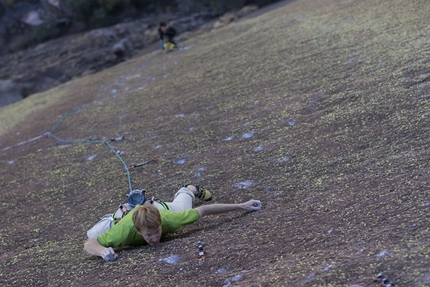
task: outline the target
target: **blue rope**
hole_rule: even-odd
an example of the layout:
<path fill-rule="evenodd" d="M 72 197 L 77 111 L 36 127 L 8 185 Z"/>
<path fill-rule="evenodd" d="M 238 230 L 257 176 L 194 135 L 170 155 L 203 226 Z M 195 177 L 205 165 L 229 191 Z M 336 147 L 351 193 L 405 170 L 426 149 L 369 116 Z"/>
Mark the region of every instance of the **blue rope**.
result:
<path fill-rule="evenodd" d="M 109 142 L 109 140 L 89 139 L 81 139 L 69 140 L 60 138 L 54 135 L 50 132 L 49 131 L 46 135 L 55 139 L 58 141 L 56 144 L 50 145 L 44 148 L 47 149 L 51 147 L 69 143 L 103 143 L 109 147 L 112 150 L 123 165 L 126 171 L 130 192 L 133 191 L 131 179 L 130 171 L 127 164 L 126 164 L 124 160 L 119 154 L 118 150 L 113 147 Z M 110 141 L 119 141 L 114 139 Z"/>
<path fill-rule="evenodd" d="M 109 140 L 89 139 L 81 139 L 69 140 L 60 138 L 56 136 L 50 132 L 49 131 L 46 135 L 55 139 L 58 141 L 57 143 L 46 147 L 45 149 L 47 149 L 51 147 L 69 143 L 103 143 L 109 147 L 115 154 L 121 162 L 126 170 L 129 188 L 131 193 L 133 191 L 130 172 L 128 166 L 123 159 L 119 154 L 118 150 L 116 149 L 109 143 Z M 110 140 L 111 141 L 119 141 L 115 139 L 114 139 Z M 62 118 L 61 121 L 63 120 Z M 123 139 L 122 137 L 121 140 Z"/>
<path fill-rule="evenodd" d="M 118 150 L 110 145 L 109 140 L 89 139 L 81 139 L 69 140 L 63 139 L 54 135 L 54 132 L 66 118 L 73 114 L 79 113 L 85 108 L 92 104 L 86 104 L 78 108 L 74 109 L 61 115 L 60 118 L 54 126 L 49 132 L 45 133 L 45 135 L 53 138 L 58 141 L 55 144 L 47 146 L 42 150 L 55 146 L 68 143 L 103 143 L 109 147 L 113 151 L 117 157 L 121 162 L 126 170 L 129 188 L 131 193 L 133 191 L 130 172 L 128 166 L 123 159 L 119 154 Z M 154 55 L 149 58 L 139 65 L 137 67 L 127 74 L 127 76 L 131 74 L 154 59 L 160 52 L 159 49 Z M 120 85 L 125 81 L 123 76 L 113 87 Z M 112 139 L 111 141 L 119 141 L 116 139 Z M 110 96 L 107 96 L 101 99 L 102 100 Z M 122 140 L 123 138 L 119 139 Z"/>
<path fill-rule="evenodd" d="M 54 131 L 64 120 L 65 119 L 70 115 L 72 114 L 76 114 L 80 112 L 81 112 L 82 109 L 74 109 L 60 116 L 60 119 L 56 124 L 49 132 L 49 133 L 53 133 Z M 82 106 L 84 107 L 87 105 Z"/>
<path fill-rule="evenodd" d="M 122 159 L 117 150 L 112 147 L 108 142 L 108 141 L 103 142 L 112 150 L 122 163 L 124 166 L 124 167 L 126 170 L 128 181 L 130 192 L 134 191 L 133 190 L 132 187 L 131 178 L 128 166 L 127 165 L 123 159 Z"/>

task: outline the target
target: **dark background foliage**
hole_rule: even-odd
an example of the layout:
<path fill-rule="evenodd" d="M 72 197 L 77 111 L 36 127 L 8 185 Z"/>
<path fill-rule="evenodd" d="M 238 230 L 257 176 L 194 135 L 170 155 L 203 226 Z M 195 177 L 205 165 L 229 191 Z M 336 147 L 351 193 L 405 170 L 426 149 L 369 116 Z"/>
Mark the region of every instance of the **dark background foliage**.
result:
<path fill-rule="evenodd" d="M 257 5 L 261 7 L 278 1 L 275 0 L 174 0 L 75 0 L 61 0 L 57 1 L 47 0 L 0 0 L 0 54 L 9 53 L 36 45 L 45 41 L 66 35 L 103 27 L 156 15 L 166 15 L 170 14 L 189 15 L 194 13 L 209 12 L 215 16 L 219 16 L 227 12 L 237 10 L 247 5 Z M 28 11 L 36 11 L 43 20 L 42 24 L 33 26 L 25 23 L 21 20 Z M 52 6 L 53 1 L 58 3 Z"/>

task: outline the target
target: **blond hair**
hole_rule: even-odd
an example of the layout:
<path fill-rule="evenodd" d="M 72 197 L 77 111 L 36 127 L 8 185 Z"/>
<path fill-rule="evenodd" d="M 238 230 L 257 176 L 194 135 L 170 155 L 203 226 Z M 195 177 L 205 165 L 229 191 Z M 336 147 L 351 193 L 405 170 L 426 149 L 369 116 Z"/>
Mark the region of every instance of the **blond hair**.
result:
<path fill-rule="evenodd" d="M 159 212 L 158 209 L 151 205 L 143 205 L 135 208 L 136 209 L 134 213 L 133 214 L 132 218 L 135 228 L 140 232 L 144 229 L 155 229 L 160 227 L 161 225 L 161 217 Z"/>

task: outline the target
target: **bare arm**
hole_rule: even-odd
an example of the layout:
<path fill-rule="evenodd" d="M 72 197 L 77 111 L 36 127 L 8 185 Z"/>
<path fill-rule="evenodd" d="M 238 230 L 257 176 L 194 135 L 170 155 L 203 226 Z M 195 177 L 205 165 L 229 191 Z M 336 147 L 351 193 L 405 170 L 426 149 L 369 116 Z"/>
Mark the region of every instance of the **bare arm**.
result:
<path fill-rule="evenodd" d="M 85 242 L 84 247 L 84 248 L 89 254 L 98 256 L 102 256 L 101 254 L 105 248 L 104 246 L 100 245 L 96 238 L 90 238 Z"/>
<path fill-rule="evenodd" d="M 102 257 L 105 261 L 111 261 L 111 262 L 115 261 L 118 257 L 118 256 L 113 249 L 113 248 L 109 247 L 105 247 L 100 244 L 96 238 L 90 238 L 84 243 L 84 248 L 89 254 L 98 256 Z"/>
<path fill-rule="evenodd" d="M 246 202 L 237 204 L 218 204 L 206 205 L 200 206 L 194 209 L 199 213 L 200 218 L 201 217 L 208 215 L 212 215 L 224 213 L 234 211 L 244 210 L 247 211 L 256 211 L 261 209 L 261 202 L 258 200 L 251 200 Z"/>

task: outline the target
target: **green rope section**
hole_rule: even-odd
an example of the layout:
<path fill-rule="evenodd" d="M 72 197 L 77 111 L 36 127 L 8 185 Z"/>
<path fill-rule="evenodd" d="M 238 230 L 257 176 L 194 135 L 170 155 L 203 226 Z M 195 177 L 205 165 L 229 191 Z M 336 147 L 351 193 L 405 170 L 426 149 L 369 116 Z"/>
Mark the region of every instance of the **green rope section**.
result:
<path fill-rule="evenodd" d="M 124 159 L 120 156 L 120 152 L 111 145 L 110 142 L 124 140 L 124 137 L 119 138 L 115 138 L 108 140 L 101 140 L 96 138 L 78 139 L 67 140 L 54 135 L 55 130 L 58 128 L 65 119 L 72 115 L 80 113 L 84 109 L 89 106 L 91 106 L 94 102 L 85 104 L 78 108 L 73 109 L 59 116 L 59 119 L 50 131 L 29 140 L 1 149 L 3 151 L 22 145 L 44 137 L 49 137 L 55 139 L 57 142 L 54 144 L 49 145 L 44 148 L 37 150 L 42 151 L 50 148 L 64 144 L 73 143 L 102 143 L 109 147 L 112 150 L 123 165 L 126 171 L 130 192 L 133 191 L 130 172 L 129 167 L 134 168 L 138 167 L 151 162 L 157 162 L 159 158 L 152 159 L 138 164 L 129 165 L 129 166 L 125 163 Z M 111 88 L 119 87 L 123 85 L 124 81 L 128 76 L 144 66 L 154 59 L 161 51 L 157 50 L 152 56 L 147 59 L 141 64 L 137 66 L 131 71 L 126 75 L 124 76 L 114 84 L 113 84 Z M 112 95 L 107 95 L 97 100 L 100 101 L 110 97 Z"/>
<path fill-rule="evenodd" d="M 111 146 L 108 142 L 108 141 L 103 142 L 113 151 L 114 151 L 115 155 L 116 155 L 123 165 L 126 171 L 127 175 L 128 181 L 130 192 L 132 192 L 132 186 L 130 172 L 128 167 L 124 160 L 123 160 L 119 154 L 119 152 Z"/>
<path fill-rule="evenodd" d="M 109 142 L 124 140 L 124 137 L 120 138 L 115 138 L 108 140 L 103 140 L 90 138 L 86 139 L 74 139 L 70 140 L 64 139 L 54 135 L 54 131 L 60 126 L 63 121 L 71 115 L 80 113 L 84 109 L 93 104 L 91 103 L 74 109 L 63 114 L 59 116 L 60 118 L 50 131 L 42 135 L 44 136 L 54 138 L 57 142 L 44 148 L 39 151 L 51 148 L 52 147 L 70 143 L 102 143 L 109 147 L 112 150 L 123 165 L 126 171 L 129 189 L 131 193 L 133 190 L 130 171 L 128 166 L 124 160 L 120 155 L 118 150 L 113 147 Z M 123 83 L 125 78 L 151 61 L 160 53 L 160 49 L 156 53 L 146 60 L 141 64 L 131 71 L 124 77 L 123 77 L 115 84 L 111 87 L 113 88 L 116 86 L 121 86 Z M 100 101 L 111 96 L 106 96 L 98 100 Z M 158 160 L 150 160 L 144 163 L 154 162 Z M 137 165 L 129 165 L 133 167 L 137 167 Z"/>

